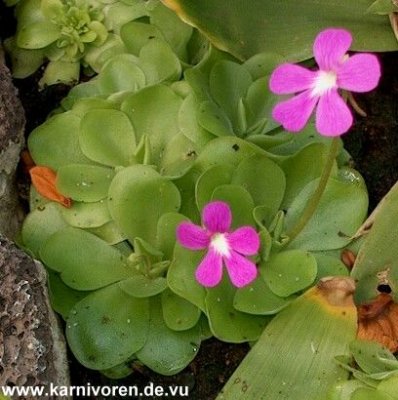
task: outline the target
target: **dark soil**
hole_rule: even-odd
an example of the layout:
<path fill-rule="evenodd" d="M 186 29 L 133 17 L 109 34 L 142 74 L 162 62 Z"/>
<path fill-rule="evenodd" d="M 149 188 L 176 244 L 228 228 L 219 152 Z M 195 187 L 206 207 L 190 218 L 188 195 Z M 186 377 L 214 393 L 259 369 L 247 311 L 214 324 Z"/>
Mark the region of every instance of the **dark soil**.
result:
<path fill-rule="evenodd" d="M 365 118 L 358 116 L 352 130 L 343 137 L 347 150 L 351 153 L 355 167 L 364 177 L 368 187 L 370 199 L 370 210 L 374 207 L 398 179 L 398 52 L 379 55 L 384 74 L 378 89 L 370 93 L 356 96 L 358 103 L 369 115 Z M 189 387 L 189 400 L 213 400 L 248 351 L 248 345 L 227 344 L 211 339 L 203 343 L 198 355 L 191 365 L 178 375 L 171 377 L 160 376 L 143 367 L 136 366 L 132 375 L 120 381 L 113 381 L 95 372 L 84 368 L 70 355 L 70 364 L 72 385 L 128 385 L 138 385 L 141 389 L 150 382 L 156 385 L 161 385 L 166 388 L 170 385 L 185 385 Z M 68 88 L 64 86 L 53 86 L 40 92 L 37 91 L 38 74 L 25 80 L 16 80 L 15 84 L 19 90 L 20 96 L 25 109 L 27 122 L 27 133 L 44 121 L 48 113 L 55 108 L 61 99 L 66 95 Z M 5 8 L 0 0 L 0 38 L 10 36 L 15 25 L 11 11 Z M 167 397 L 151 396 L 147 399 L 158 399 Z M 93 400 L 102 398 L 93 396 Z"/>
<path fill-rule="evenodd" d="M 368 116 L 364 118 L 357 115 L 356 122 L 350 132 L 343 136 L 346 148 L 352 156 L 356 168 L 363 176 L 368 187 L 370 202 L 370 210 L 374 208 L 380 200 L 398 180 L 398 52 L 379 55 L 382 66 L 382 79 L 377 89 L 372 92 L 355 96 L 358 103 Z"/>

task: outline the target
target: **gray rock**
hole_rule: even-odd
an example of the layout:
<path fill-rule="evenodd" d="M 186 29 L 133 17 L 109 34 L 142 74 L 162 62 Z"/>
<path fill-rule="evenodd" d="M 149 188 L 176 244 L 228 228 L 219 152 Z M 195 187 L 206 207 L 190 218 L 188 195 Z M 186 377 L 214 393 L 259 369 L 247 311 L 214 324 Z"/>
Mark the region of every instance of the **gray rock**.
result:
<path fill-rule="evenodd" d="M 15 176 L 21 150 L 24 144 L 24 128 L 25 120 L 22 106 L 17 96 L 17 92 L 12 83 L 9 71 L 0 57 L 0 232 L 8 237 L 14 237 L 19 229 L 23 217 L 23 213 L 19 203 L 15 180 Z"/>
<path fill-rule="evenodd" d="M 0 386 L 43 386 L 48 390 L 50 385 L 61 386 L 69 386 L 69 381 L 65 342 L 60 329 L 57 318 L 51 309 L 49 302 L 46 285 L 46 273 L 42 265 L 38 262 L 33 260 L 8 240 L 0 237 Z M 26 395 L 25 399 L 35 399 L 35 397 Z M 56 395 L 51 399 L 58 399 Z"/>

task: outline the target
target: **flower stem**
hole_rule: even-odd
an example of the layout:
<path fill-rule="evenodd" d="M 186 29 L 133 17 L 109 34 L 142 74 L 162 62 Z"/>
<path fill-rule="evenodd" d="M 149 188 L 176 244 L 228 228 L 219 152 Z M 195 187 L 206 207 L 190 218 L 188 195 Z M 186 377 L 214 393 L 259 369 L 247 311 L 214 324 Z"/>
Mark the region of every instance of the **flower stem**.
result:
<path fill-rule="evenodd" d="M 324 192 L 331 173 L 334 162 L 338 152 L 339 146 L 339 138 L 333 138 L 331 142 L 324 167 L 321 175 L 319 181 L 318 185 L 314 193 L 313 193 L 296 224 L 286 234 L 290 242 L 294 240 L 306 225 L 313 215 L 317 208 L 320 202 L 322 196 Z"/>

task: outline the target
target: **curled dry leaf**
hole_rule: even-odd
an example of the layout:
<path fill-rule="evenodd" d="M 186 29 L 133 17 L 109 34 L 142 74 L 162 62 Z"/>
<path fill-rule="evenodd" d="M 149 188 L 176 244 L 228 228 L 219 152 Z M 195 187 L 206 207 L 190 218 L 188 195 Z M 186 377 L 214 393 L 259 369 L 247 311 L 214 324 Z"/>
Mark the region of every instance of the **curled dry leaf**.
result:
<path fill-rule="evenodd" d="M 359 339 L 375 341 L 387 347 L 390 351 L 394 353 L 398 351 L 398 305 L 393 300 L 391 295 L 384 293 L 380 293 L 373 302 L 359 306 L 358 309 L 358 327 L 357 338 Z"/>
<path fill-rule="evenodd" d="M 396 38 L 397 38 L 398 41 L 398 13 L 394 12 L 389 14 L 390 23 Z M 398 7 L 398 2 L 394 0 L 394 5 Z"/>
<path fill-rule="evenodd" d="M 65 207 L 70 208 L 72 204 L 71 199 L 66 197 L 59 192 L 56 187 L 56 182 L 57 176 L 55 172 L 48 167 L 40 166 L 36 166 L 31 168 L 30 168 L 29 172 L 31 177 L 32 183 L 35 188 L 39 194 L 48 199 L 59 203 Z"/>
<path fill-rule="evenodd" d="M 341 261 L 345 264 L 348 269 L 351 270 L 353 267 L 356 259 L 356 255 L 350 250 L 346 249 L 344 249 L 341 253 L 340 257 Z"/>

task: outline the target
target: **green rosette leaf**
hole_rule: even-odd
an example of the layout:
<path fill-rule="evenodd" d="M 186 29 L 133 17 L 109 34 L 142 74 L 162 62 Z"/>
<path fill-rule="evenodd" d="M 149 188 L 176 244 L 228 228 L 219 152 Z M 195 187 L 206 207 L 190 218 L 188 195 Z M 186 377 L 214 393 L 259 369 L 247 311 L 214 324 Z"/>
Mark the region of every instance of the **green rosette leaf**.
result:
<path fill-rule="evenodd" d="M 79 141 L 82 151 L 86 156 L 94 161 L 110 166 L 127 166 L 135 162 L 134 152 L 136 145 L 135 133 L 128 117 L 122 111 L 111 109 L 94 109 L 87 112 L 81 120 Z"/>
<path fill-rule="evenodd" d="M 72 227 L 68 227 L 58 231 L 49 237 L 41 249 L 40 256 L 47 267 L 61 274 L 61 278 L 69 287 L 79 290 L 92 290 L 97 289 L 121 280 L 127 278 L 133 274 L 124 257 L 118 250 L 110 246 L 105 242 L 94 235 L 88 232 Z"/>
<path fill-rule="evenodd" d="M 156 372 L 165 375 L 172 375 L 178 373 L 188 365 L 196 355 L 199 349 L 201 341 L 201 329 L 199 324 L 189 330 L 179 331 L 175 331 L 169 328 L 165 323 L 163 317 L 160 297 L 157 296 L 150 299 L 150 319 L 148 335 L 145 344 L 136 354 L 137 358 L 146 365 Z"/>
<path fill-rule="evenodd" d="M 95 202 L 107 197 L 109 187 L 114 175 L 114 171 L 111 169 L 98 166 L 93 166 L 77 164 L 71 164 L 61 167 L 58 171 L 56 185 L 58 190 L 66 196 L 72 198 L 73 200 L 87 202 Z"/>
<path fill-rule="evenodd" d="M 132 244 L 136 237 L 140 237 L 149 243 L 155 245 L 158 220 L 165 213 L 178 211 L 180 206 L 180 196 L 179 192 L 174 184 L 160 175 L 152 168 L 148 166 L 139 165 L 135 165 L 124 169 L 117 173 L 110 186 L 108 202 L 110 212 L 112 217 L 116 222 L 120 228 L 127 236 Z"/>
<path fill-rule="evenodd" d="M 71 311 L 67 320 L 66 336 L 71 350 L 80 363 L 88 368 L 100 370 L 111 368 L 127 360 L 143 347 L 147 340 L 149 325 L 149 304 L 147 299 L 133 298 L 122 291 L 117 284 L 105 287 L 90 294 L 78 303 Z"/>
<path fill-rule="evenodd" d="M 55 115 L 33 130 L 28 139 L 28 146 L 32 157 L 37 165 L 41 165 L 49 167 L 55 170 L 62 166 L 73 163 L 80 164 L 90 164 L 93 162 L 85 156 L 81 150 L 79 144 L 80 118 L 70 111 Z"/>

